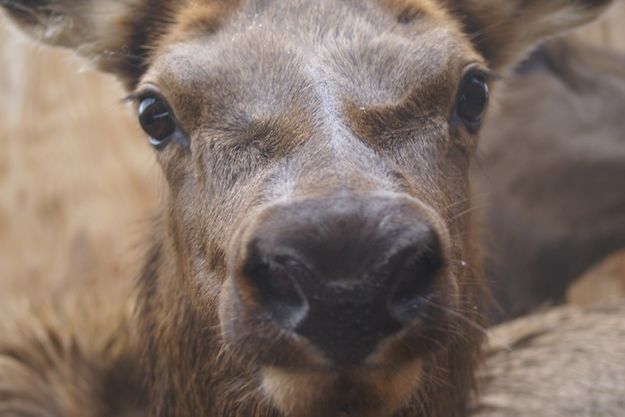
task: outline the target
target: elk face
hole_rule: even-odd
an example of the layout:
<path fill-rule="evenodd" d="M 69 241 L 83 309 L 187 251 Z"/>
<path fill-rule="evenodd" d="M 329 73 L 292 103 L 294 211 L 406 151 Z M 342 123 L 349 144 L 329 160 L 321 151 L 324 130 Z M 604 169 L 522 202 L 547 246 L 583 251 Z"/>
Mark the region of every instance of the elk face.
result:
<path fill-rule="evenodd" d="M 423 380 L 431 379 L 432 355 L 460 341 L 468 309 L 474 308 L 475 293 L 465 287 L 476 284 L 464 261 L 475 256 L 469 252 L 467 166 L 488 100 L 489 69 L 446 14 L 434 8 L 401 20 L 392 8 L 377 2 L 301 2 L 247 3 L 225 19 L 214 34 L 179 25 L 175 38 L 166 43 L 135 91 L 140 120 L 156 148 L 170 187 L 168 225 L 181 270 L 173 279 L 182 285 L 198 319 L 213 327 L 214 310 L 218 305 L 219 335 L 227 352 L 257 375 L 260 393 L 287 416 L 390 415 L 411 399 Z"/>
<path fill-rule="evenodd" d="M 83 39 L 63 26 L 47 41 L 74 47 L 91 40 L 80 52 L 89 56 L 99 48 L 110 53 L 97 55 L 100 67 L 118 73 L 133 90 L 141 124 L 153 144 L 169 186 L 162 231 L 142 282 L 142 309 L 155 415 L 281 415 L 286 417 L 427 415 L 458 416 L 464 410 L 479 346 L 484 286 L 476 272 L 477 254 L 472 250 L 468 166 L 488 104 L 492 69 L 501 69 L 537 38 L 563 27 L 560 14 L 571 24 L 590 19 L 608 2 L 531 2 L 394 0 L 158 1 L 161 13 L 142 7 L 149 2 L 119 0 L 108 4 L 117 20 L 99 23 L 98 32 Z M 93 0 L 78 13 L 69 2 L 3 2 L 21 25 L 32 31 L 35 23 L 23 10 L 54 15 L 73 14 L 73 29 L 89 34 L 84 15 L 101 6 L 103 0 Z M 487 31 L 471 40 L 467 30 Z M 108 29 L 109 37 L 96 37 Z"/>

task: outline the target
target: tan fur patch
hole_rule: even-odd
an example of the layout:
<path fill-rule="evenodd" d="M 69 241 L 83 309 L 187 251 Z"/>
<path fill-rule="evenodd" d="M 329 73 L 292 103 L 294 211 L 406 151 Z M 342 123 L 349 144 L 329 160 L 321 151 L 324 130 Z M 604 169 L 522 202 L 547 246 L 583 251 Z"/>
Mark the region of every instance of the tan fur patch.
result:
<path fill-rule="evenodd" d="M 194 3 L 188 7 L 183 8 L 176 16 L 176 22 L 165 39 L 161 44 L 167 44 L 183 40 L 192 36 L 197 36 L 215 32 L 220 26 L 227 16 L 234 12 L 240 4 L 241 0 L 213 0 L 198 3 Z"/>
<path fill-rule="evenodd" d="M 438 4 L 434 4 L 431 0 L 378 0 L 383 6 L 387 7 L 395 12 L 400 23 L 409 23 L 422 17 L 433 19 L 439 22 L 445 22 L 445 24 L 455 25 L 455 19 L 451 18 Z"/>
<path fill-rule="evenodd" d="M 289 415 L 309 415 L 310 411 L 318 409 L 320 405 L 331 398 L 345 377 L 338 372 L 292 372 L 272 367 L 265 367 L 262 372 L 263 380 L 262 387 L 265 392 L 282 411 Z M 375 417 L 390 416 L 412 399 L 412 395 L 418 387 L 423 364 L 421 360 L 415 360 L 410 363 L 396 369 L 381 369 L 368 372 L 356 371 L 346 371 L 347 377 L 355 381 L 354 385 L 361 385 L 365 386 L 363 394 L 375 399 L 368 410 L 362 410 L 362 417 Z M 383 410 L 377 408 L 377 404 L 384 404 Z M 345 398 L 346 403 L 350 400 Z"/>

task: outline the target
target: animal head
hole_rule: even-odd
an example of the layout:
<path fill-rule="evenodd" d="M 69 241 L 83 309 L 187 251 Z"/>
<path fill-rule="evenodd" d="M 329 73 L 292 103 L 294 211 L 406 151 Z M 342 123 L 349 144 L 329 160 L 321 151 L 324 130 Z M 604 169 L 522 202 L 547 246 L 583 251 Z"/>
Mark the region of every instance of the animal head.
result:
<path fill-rule="evenodd" d="M 540 39 L 596 17 L 609 1 L 399 0 L 135 0 L 5 0 L 0 3 L 19 26 L 43 42 L 72 48 L 103 70 L 116 74 L 128 89 L 168 184 L 166 205 L 141 284 L 141 314 L 155 415 L 328 417 L 459 416 L 464 411 L 480 344 L 486 288 L 479 275 L 479 258 L 473 246 L 468 168 L 497 74 L 506 70 Z"/>

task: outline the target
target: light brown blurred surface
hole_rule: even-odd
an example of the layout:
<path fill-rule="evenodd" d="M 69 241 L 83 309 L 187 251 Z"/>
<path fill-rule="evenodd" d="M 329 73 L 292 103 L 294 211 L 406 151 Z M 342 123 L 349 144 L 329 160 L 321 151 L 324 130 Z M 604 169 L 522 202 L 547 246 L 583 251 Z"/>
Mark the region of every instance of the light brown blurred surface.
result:
<path fill-rule="evenodd" d="M 625 52 L 625 1 L 619 1 L 598 21 L 576 31 L 573 36 L 585 42 L 600 46 L 612 48 L 619 51 Z"/>
<path fill-rule="evenodd" d="M 625 296 L 625 249 L 609 256 L 605 259 L 589 270 L 572 285 L 567 292 L 566 298 L 568 303 L 583 306 L 589 306 L 593 304 L 598 300 L 614 300 L 619 298 Z"/>
<path fill-rule="evenodd" d="M 69 279 L 75 283 L 89 283 L 108 280 L 113 275 L 133 276 L 142 251 L 139 243 L 157 198 L 157 171 L 151 151 L 137 127 L 131 110 L 121 103 L 122 91 L 112 78 L 89 71 L 83 71 L 84 63 L 72 58 L 64 51 L 35 47 L 20 35 L 5 30 L 3 25 L 0 34 L 0 56 L 3 64 L 0 68 L 0 299 L 9 284 L 13 295 L 18 291 L 45 292 L 62 289 Z"/>

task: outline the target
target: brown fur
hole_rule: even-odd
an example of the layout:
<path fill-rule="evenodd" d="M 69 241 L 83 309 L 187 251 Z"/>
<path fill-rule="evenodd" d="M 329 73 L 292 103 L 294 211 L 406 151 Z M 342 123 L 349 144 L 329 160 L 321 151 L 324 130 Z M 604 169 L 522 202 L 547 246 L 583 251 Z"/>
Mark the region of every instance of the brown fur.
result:
<path fill-rule="evenodd" d="M 580 306 L 590 306 L 602 300 L 612 300 L 625 297 L 625 249 L 612 254 L 594 265 L 568 288 L 566 294 L 566 303 Z"/>
<path fill-rule="evenodd" d="M 586 308 L 572 307 L 560 308 L 519 319 L 493 329 L 489 337 L 489 347 L 486 352 L 487 359 L 480 373 L 481 397 L 470 413 L 473 417 L 531 417 L 590 416 L 615 417 L 622 416 L 625 409 L 625 315 L 625 300 L 621 299 Z"/>
<path fill-rule="evenodd" d="M 568 285 L 606 255 L 625 246 L 625 197 L 622 192 L 625 175 L 625 124 L 622 107 L 625 97 L 625 56 L 563 41 L 555 41 L 536 53 L 525 65 L 521 73 L 508 83 L 505 98 L 501 101 L 500 115 L 485 127 L 473 174 L 481 201 L 476 204 L 485 207 L 484 246 L 488 251 L 487 271 L 492 281 L 501 312 L 495 315 L 502 319 L 519 316 L 546 303 L 562 303 Z"/>
<path fill-rule="evenodd" d="M 147 372 L 151 416 L 289 416 L 288 407 L 263 391 L 260 365 L 240 353 L 251 346 L 224 343 L 223 324 L 229 313 L 216 307 L 228 304 L 232 239 L 239 234 L 243 219 L 278 200 L 331 196 L 344 188 L 354 193 L 394 192 L 423 203 L 450 237 L 450 274 L 458 289 L 440 347 L 418 359 L 424 364 L 413 368 L 416 389 L 398 400 L 381 377 L 362 371 L 326 373 L 319 384 L 310 374 L 302 394 L 327 400 L 297 415 L 345 415 L 336 407 L 344 394 L 352 397 L 362 416 L 462 416 L 471 390 L 480 345 L 486 289 L 481 280 L 470 215 L 467 170 L 475 138 L 448 120 L 463 69 L 467 63 L 484 64 L 458 22 L 439 3 L 423 2 L 409 20 L 403 11 L 374 2 L 263 2 L 223 8 L 206 3 L 194 10 L 186 2 L 90 1 L 76 10 L 69 1 L 24 3 L 8 0 L 0 2 L 25 30 L 50 43 L 75 48 L 105 70 L 116 73 L 128 86 L 139 86 L 135 96 L 149 83 L 159 87 L 192 140 L 190 149 L 172 145 L 157 155 L 169 186 L 164 214 L 155 228 L 152 248 L 140 281 L 139 310 L 143 367 Z M 469 7 L 473 20 L 491 28 L 491 14 Z M 511 63 L 507 53 L 498 58 L 483 51 L 495 70 Z M 500 49 L 526 47 L 516 36 Z M 390 369 L 393 382 L 407 379 L 400 371 Z M 556 2 L 560 9 L 573 13 L 576 5 Z M 38 22 L 59 24 L 50 32 Z M 363 407 L 371 397 L 377 400 L 373 408 Z M 590 17 L 585 13 L 571 25 Z"/>
<path fill-rule="evenodd" d="M 92 284 L 89 289 L 66 286 L 61 294 L 34 294 L 27 298 L 18 297 L 7 299 L 3 297 L 0 350 L 0 415 L 27 417 L 56 415 L 70 417 L 104 417 L 108 416 L 135 417 L 144 415 L 147 399 L 136 364 L 138 351 L 134 321 L 132 317 L 133 308 L 127 289 L 109 284 L 102 288 Z M 107 304 L 119 299 L 113 308 Z"/>

